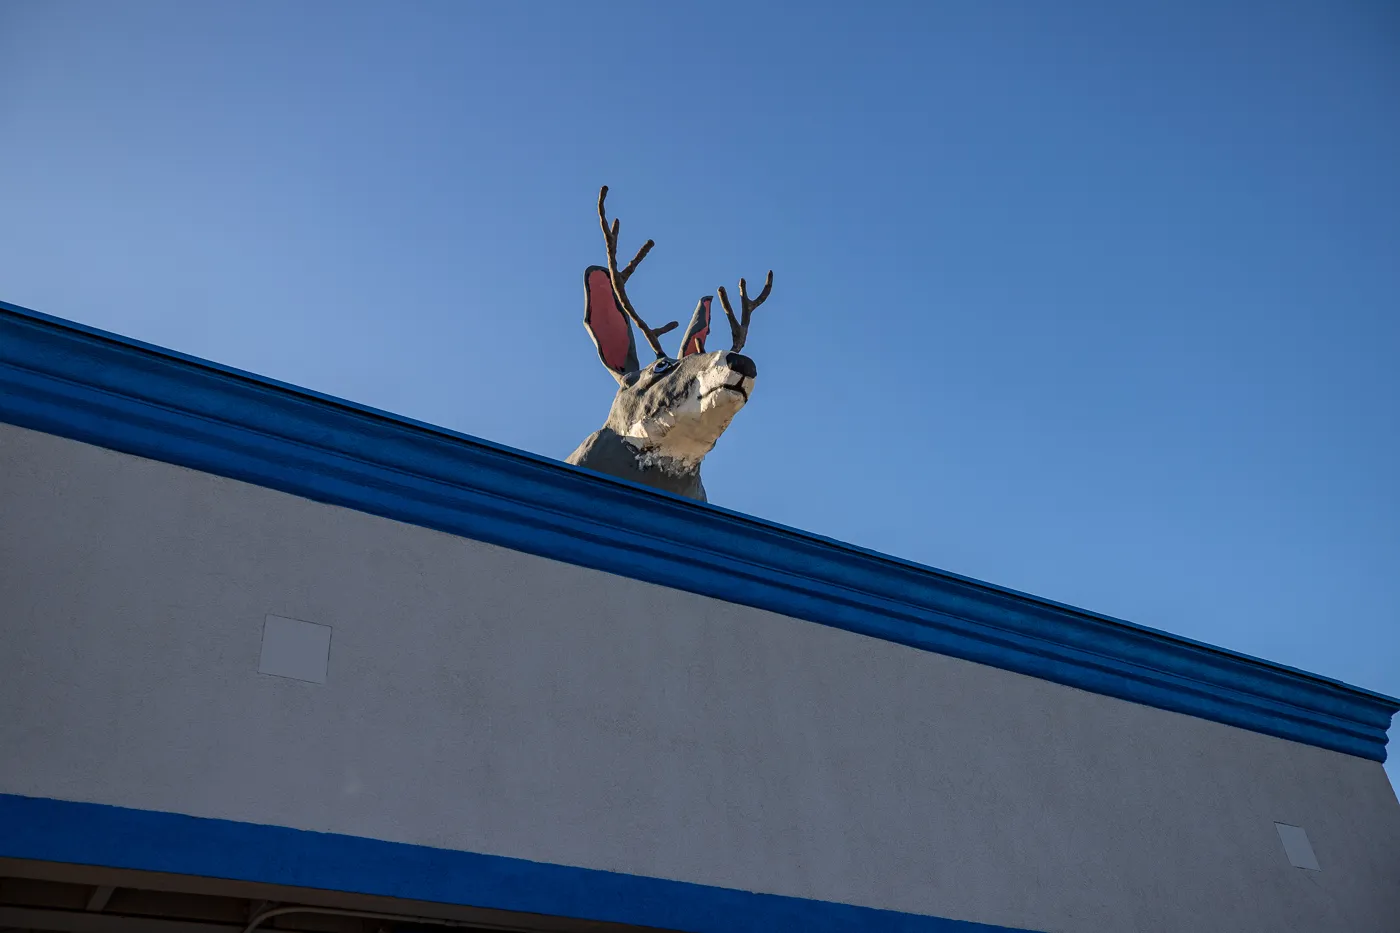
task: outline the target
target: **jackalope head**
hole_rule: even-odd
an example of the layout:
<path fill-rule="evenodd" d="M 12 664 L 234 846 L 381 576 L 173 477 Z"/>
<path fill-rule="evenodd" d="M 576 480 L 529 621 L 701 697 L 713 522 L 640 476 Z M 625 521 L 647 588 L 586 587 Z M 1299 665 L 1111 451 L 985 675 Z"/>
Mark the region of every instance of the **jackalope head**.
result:
<path fill-rule="evenodd" d="M 742 353 L 753 311 L 767 299 L 772 287 L 771 270 L 758 297 L 750 299 L 745 281 L 740 279 L 741 314 L 736 316 L 723 286 L 717 290 L 731 330 L 732 348 L 708 353 L 705 346 L 710 330 L 711 295 L 700 299 L 682 339 L 678 358 L 670 358 L 658 339 L 678 326 L 675 320 L 654 330 L 645 323 L 627 296 L 626 283 L 655 243 L 648 239 L 625 268 L 618 270 L 617 253 L 620 222 L 605 217 L 606 185 L 599 193 L 598 214 L 606 245 L 607 267 L 591 266 L 585 271 L 585 326 L 596 345 L 600 359 L 620 384 L 604 427 L 592 434 L 567 458 L 568 462 L 703 501 L 707 499 L 700 478 L 701 461 L 751 395 L 756 377 L 756 364 Z M 644 367 L 639 364 L 632 324 L 637 326 L 656 355 L 656 361 Z"/>

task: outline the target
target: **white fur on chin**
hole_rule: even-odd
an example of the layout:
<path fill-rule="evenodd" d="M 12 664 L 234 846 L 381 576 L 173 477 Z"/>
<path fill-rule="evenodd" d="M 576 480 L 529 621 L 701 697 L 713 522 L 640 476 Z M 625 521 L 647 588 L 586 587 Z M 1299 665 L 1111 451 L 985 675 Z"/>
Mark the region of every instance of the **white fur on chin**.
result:
<path fill-rule="evenodd" d="M 705 372 L 692 383 L 684 400 L 673 408 L 629 425 L 625 439 L 636 452 L 639 468 L 652 468 L 679 475 L 696 472 L 704 456 L 708 454 L 733 418 L 746 402 L 745 395 L 728 387 L 735 385 L 736 374 L 726 368 L 716 368 Z M 754 380 L 743 377 L 736 383 L 751 394 Z"/>

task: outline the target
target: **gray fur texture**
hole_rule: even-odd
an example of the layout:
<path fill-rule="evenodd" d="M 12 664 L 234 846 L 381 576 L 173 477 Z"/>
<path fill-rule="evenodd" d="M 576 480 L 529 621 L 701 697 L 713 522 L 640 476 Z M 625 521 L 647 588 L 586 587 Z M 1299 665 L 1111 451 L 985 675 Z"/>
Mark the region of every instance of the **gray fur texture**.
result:
<path fill-rule="evenodd" d="M 731 351 L 694 353 L 676 361 L 665 357 L 644 368 L 622 375 L 605 425 L 591 435 L 567 458 L 568 462 L 701 501 L 708 501 L 700 474 L 702 460 L 749 398 L 755 383 L 756 367 L 750 358 Z"/>

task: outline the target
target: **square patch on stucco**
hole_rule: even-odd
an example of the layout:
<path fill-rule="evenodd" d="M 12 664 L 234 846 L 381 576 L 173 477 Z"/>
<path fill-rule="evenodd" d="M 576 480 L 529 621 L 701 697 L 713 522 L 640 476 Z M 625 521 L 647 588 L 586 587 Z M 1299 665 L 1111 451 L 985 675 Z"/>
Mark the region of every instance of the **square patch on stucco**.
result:
<path fill-rule="evenodd" d="M 1275 822 L 1275 826 L 1289 861 L 1295 867 L 1319 872 L 1320 867 L 1305 831 L 1301 827 Z"/>
<path fill-rule="evenodd" d="M 332 631 L 331 626 L 269 615 L 265 620 L 258 672 L 315 683 L 324 684 L 327 678 L 329 650 Z"/>

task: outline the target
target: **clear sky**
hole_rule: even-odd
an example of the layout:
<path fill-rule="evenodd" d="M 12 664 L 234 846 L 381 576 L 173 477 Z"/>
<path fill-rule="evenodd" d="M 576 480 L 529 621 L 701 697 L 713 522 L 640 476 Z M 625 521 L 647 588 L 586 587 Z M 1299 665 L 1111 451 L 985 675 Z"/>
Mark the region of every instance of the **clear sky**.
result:
<path fill-rule="evenodd" d="M 560 459 L 603 421 L 613 389 L 582 327 L 581 269 L 604 258 L 593 202 L 606 182 L 628 254 L 647 236 L 658 242 L 628 290 L 652 324 L 687 316 L 700 295 L 774 268 L 774 294 L 756 315 L 747 349 L 760 367 L 757 391 L 705 466 L 711 500 L 731 508 L 1400 696 L 1400 7 L 1388 2 L 814 3 L 86 3 L 0 1 L 0 298 Z"/>

